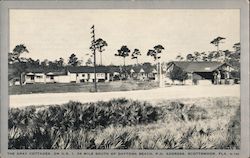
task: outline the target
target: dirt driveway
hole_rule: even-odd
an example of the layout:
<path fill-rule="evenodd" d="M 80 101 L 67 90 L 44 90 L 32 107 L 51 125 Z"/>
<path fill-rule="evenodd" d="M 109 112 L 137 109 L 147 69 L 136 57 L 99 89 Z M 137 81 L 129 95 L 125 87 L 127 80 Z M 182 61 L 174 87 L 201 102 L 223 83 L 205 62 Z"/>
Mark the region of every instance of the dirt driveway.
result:
<path fill-rule="evenodd" d="M 10 95 L 9 99 L 9 103 L 10 107 L 20 107 L 30 105 L 43 105 L 60 104 L 65 103 L 71 100 L 75 101 L 86 102 L 93 102 L 101 100 L 105 101 L 109 100 L 113 98 L 125 97 L 130 99 L 147 100 L 171 99 L 184 98 L 214 97 L 233 96 L 240 97 L 240 85 L 214 85 L 204 86 L 200 85 L 198 86 L 173 86 L 164 88 L 160 88 L 148 90 L 129 91 L 111 92 L 89 93 L 84 92 L 78 93 L 52 93 L 34 94 L 14 95 Z"/>

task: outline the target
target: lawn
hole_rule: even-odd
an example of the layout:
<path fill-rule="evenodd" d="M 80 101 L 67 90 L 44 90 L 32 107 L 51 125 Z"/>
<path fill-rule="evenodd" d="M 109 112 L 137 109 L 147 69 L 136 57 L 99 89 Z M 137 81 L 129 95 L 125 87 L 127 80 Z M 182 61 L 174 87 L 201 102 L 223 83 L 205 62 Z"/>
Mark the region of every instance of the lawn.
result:
<path fill-rule="evenodd" d="M 29 84 L 21 86 L 9 86 L 9 93 L 10 95 L 17 94 L 22 94 L 41 93 L 55 93 L 76 92 L 93 92 L 94 88 L 94 87 L 93 83 L 62 83 L 40 84 L 36 83 L 38 84 Z M 114 82 L 97 83 L 98 87 L 98 92 L 120 91 L 140 90 L 144 90 L 151 89 L 159 86 L 157 82 L 149 81 L 137 81 L 139 82 L 131 81 L 112 81 Z"/>
<path fill-rule="evenodd" d="M 157 102 L 130 100 L 123 98 L 89 103 L 71 102 L 61 105 L 37 106 L 28 106 L 24 108 L 11 108 L 9 111 L 9 149 L 240 149 L 240 99 L 237 97 L 220 97 L 218 98 L 207 98 L 164 100 Z"/>

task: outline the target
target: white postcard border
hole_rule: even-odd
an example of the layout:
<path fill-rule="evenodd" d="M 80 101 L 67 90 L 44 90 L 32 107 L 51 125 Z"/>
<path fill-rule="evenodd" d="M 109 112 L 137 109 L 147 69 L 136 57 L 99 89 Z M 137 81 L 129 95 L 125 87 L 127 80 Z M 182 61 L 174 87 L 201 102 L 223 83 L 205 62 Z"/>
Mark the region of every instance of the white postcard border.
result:
<path fill-rule="evenodd" d="M 111 1 L 37 1 L 1 1 L 1 26 L 0 30 L 1 32 L 1 46 L 0 44 L 1 52 L 1 152 L 3 157 L 13 157 L 8 154 L 8 128 L 7 124 L 8 120 L 8 78 L 7 80 L 8 74 L 7 53 L 9 50 L 9 24 L 8 13 L 9 9 L 240 9 L 241 17 L 241 40 L 240 40 L 242 49 L 241 60 L 241 125 L 241 148 L 239 151 L 235 150 L 167 150 L 167 152 L 195 152 L 197 153 L 202 151 L 207 152 L 213 152 L 219 154 L 215 157 L 236 157 L 236 155 L 230 156 L 229 153 L 232 152 L 240 153 L 239 157 L 246 158 L 249 156 L 249 2 L 246 0 L 226 0 L 214 1 L 204 0 L 200 1 L 192 0 L 184 1 L 186 0 L 168 1 Z M 145 152 L 143 151 L 151 152 L 164 151 L 162 150 L 118 150 L 123 152 Z M 26 150 L 22 152 L 53 152 L 57 151 L 60 153 L 66 151 L 54 150 Z M 210 157 L 212 156 L 190 155 L 186 155 L 183 157 Z M 17 156 L 20 157 L 43 157 L 43 155 L 26 155 L 24 156 Z M 143 157 L 145 156 L 140 156 L 118 155 L 121 157 Z M 112 157 L 111 155 L 99 155 L 101 156 L 94 155 L 93 157 Z M 68 155 L 60 155 L 56 157 L 73 157 L 77 155 L 66 156 Z M 92 151 L 101 152 L 101 150 L 79 150 L 88 152 Z M 119 152 L 116 150 L 105 150 L 102 152 Z M 227 156 L 219 155 L 220 152 L 229 154 Z M 167 156 L 158 156 L 161 157 L 176 157 L 173 155 Z M 77 152 L 77 150 L 66 150 L 69 152 Z M 183 156 L 175 156 L 179 158 Z M 46 157 L 52 157 L 51 156 L 44 156 Z M 152 157 L 151 155 L 146 157 Z"/>

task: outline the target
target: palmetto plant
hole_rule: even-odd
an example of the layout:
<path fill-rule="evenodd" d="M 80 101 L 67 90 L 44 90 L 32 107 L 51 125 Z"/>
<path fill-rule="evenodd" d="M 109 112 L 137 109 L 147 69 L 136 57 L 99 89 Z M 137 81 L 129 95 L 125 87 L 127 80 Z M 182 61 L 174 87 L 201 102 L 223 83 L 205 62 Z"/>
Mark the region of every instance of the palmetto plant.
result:
<path fill-rule="evenodd" d="M 97 146 L 98 149 L 126 149 L 131 146 L 134 140 L 138 138 L 137 137 L 135 133 L 129 128 L 125 129 L 126 128 L 118 127 L 111 126 L 107 128 L 96 138 L 95 142 Z"/>
<path fill-rule="evenodd" d="M 94 103 L 83 103 L 71 101 L 62 105 L 53 105 L 41 108 L 30 106 L 22 109 L 14 108 L 9 109 L 9 143 L 8 147 L 11 149 L 195 149 L 226 149 L 239 148 L 240 140 L 239 124 L 240 120 L 236 104 L 240 104 L 232 100 L 228 106 L 228 99 L 214 99 L 202 103 L 205 105 L 190 104 L 186 104 L 176 101 L 164 102 L 154 107 L 150 102 L 135 101 L 122 98 L 108 101 L 101 101 Z M 210 107 L 205 111 L 204 106 Z M 216 107 L 214 111 L 212 107 Z"/>

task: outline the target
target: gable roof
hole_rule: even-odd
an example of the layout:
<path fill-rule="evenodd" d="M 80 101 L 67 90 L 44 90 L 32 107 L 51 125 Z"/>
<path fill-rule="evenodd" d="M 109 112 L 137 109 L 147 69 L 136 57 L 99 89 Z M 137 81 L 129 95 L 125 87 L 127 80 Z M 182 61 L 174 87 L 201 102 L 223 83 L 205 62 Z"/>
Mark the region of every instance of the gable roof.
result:
<path fill-rule="evenodd" d="M 29 75 L 34 75 L 36 74 L 37 76 L 37 73 L 40 73 L 48 75 L 52 75 L 56 76 L 61 75 L 66 75 L 67 73 L 65 69 L 51 69 L 35 68 L 29 68 L 25 70 L 26 74 Z"/>
<path fill-rule="evenodd" d="M 86 66 L 80 66 L 78 67 L 68 67 L 68 71 L 72 73 L 94 73 L 94 67 Z M 97 66 L 96 69 L 96 73 L 107 73 L 109 72 L 109 68 L 104 66 Z"/>
<path fill-rule="evenodd" d="M 112 73 L 118 72 L 118 74 L 121 70 L 121 67 L 120 66 L 116 66 L 112 65 L 113 66 L 106 66 L 109 67 L 109 72 Z"/>
<path fill-rule="evenodd" d="M 48 75 L 65 75 L 68 73 L 66 72 L 75 73 L 94 73 L 94 67 L 90 66 L 80 66 L 72 67 L 74 66 L 69 66 L 64 68 L 58 69 L 52 69 L 39 67 L 37 68 L 30 68 L 25 70 L 26 74 L 31 73 L 35 74 L 40 73 L 42 73 Z M 155 73 L 155 67 L 154 65 L 150 65 L 144 64 L 146 65 L 128 65 L 124 67 L 125 66 L 116 66 L 112 65 L 106 66 L 96 66 L 96 73 L 117 73 L 126 72 L 131 73 L 131 71 L 134 71 L 135 73 L 139 73 L 144 71 L 146 73 Z"/>
<path fill-rule="evenodd" d="M 151 65 L 134 65 L 136 66 L 132 66 L 129 71 L 130 73 L 132 69 L 135 73 L 155 73 L 156 69 L 155 71 L 155 66 Z"/>
<path fill-rule="evenodd" d="M 212 61 L 211 62 L 207 61 L 190 62 L 188 61 L 173 61 L 168 64 L 169 66 L 168 68 L 173 64 L 179 67 L 184 71 L 189 72 L 212 72 L 214 71 L 223 65 L 227 65 L 230 66 L 229 64 L 225 63 L 218 62 Z"/>
<path fill-rule="evenodd" d="M 46 73 L 46 75 L 57 76 L 63 75 L 67 75 L 67 72 L 64 70 L 60 71 L 51 71 Z"/>
<path fill-rule="evenodd" d="M 27 73 L 46 73 L 46 71 L 44 69 L 40 68 L 29 68 L 24 71 Z"/>

